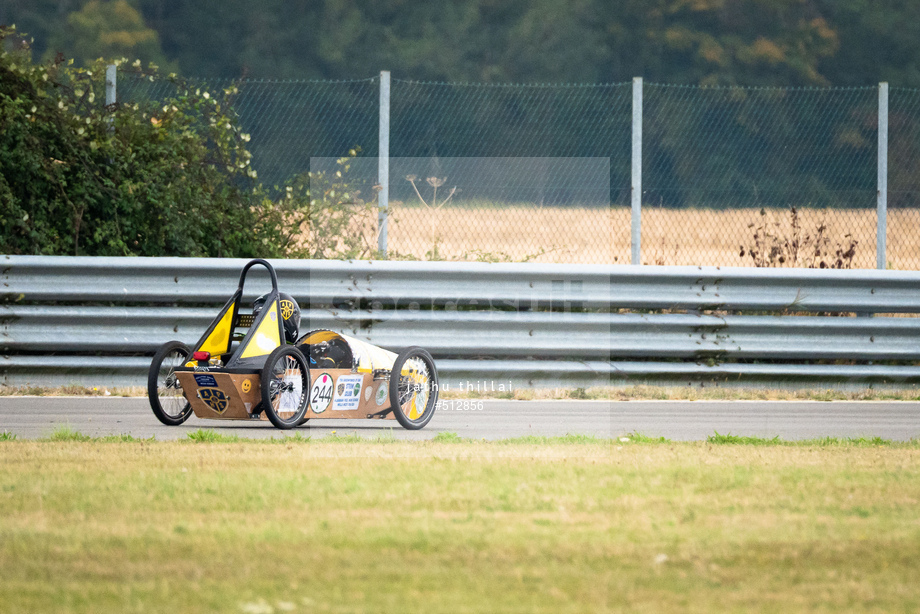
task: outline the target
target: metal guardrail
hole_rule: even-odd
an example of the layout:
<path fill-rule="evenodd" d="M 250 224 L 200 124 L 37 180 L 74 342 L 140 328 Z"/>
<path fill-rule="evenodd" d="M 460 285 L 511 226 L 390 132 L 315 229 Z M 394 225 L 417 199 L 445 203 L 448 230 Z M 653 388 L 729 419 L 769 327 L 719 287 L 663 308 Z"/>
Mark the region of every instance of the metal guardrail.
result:
<path fill-rule="evenodd" d="M 422 345 L 433 352 L 446 382 L 515 380 L 515 385 L 598 384 L 621 380 L 768 379 L 776 382 L 804 378 L 822 382 L 920 382 L 920 368 L 903 362 L 920 360 L 920 317 L 832 317 L 818 313 L 909 314 L 920 312 L 920 272 L 677 267 L 599 266 L 422 262 L 275 261 L 282 291 L 292 294 L 304 308 L 301 330 L 332 327 L 389 348 Z M 0 382 L 14 385 L 118 382 L 122 385 L 142 385 L 149 354 L 167 340 L 195 341 L 235 287 L 244 260 L 208 259 L 89 258 L 2 256 L 3 303 L 0 307 Z M 818 361 L 893 362 L 902 364 L 814 364 Z M 251 298 L 267 287 L 254 276 Z"/>
<path fill-rule="evenodd" d="M 844 318 L 789 316 L 721 316 L 677 314 L 647 314 L 466 311 L 372 312 L 311 309 L 302 313 L 301 330 L 324 328 L 342 331 L 385 347 L 422 345 L 438 356 L 472 357 L 476 356 L 597 360 L 614 356 L 622 358 L 744 359 L 759 358 L 799 360 L 920 360 L 920 318 Z M 191 344 L 197 340 L 215 315 L 216 309 L 197 308 L 10 306 L 2 311 L 11 324 L 1 343 L 5 353 L 75 352 L 153 353 L 163 343 L 175 339 Z"/>
<path fill-rule="evenodd" d="M 658 267 L 623 265 L 556 265 L 431 262 L 360 261 L 308 261 L 286 260 L 273 262 L 286 292 L 304 303 L 379 302 L 384 308 L 412 303 L 507 308 L 525 308 L 567 304 L 593 309 L 610 307 L 634 309 L 730 310 L 892 313 L 920 313 L 920 272 L 906 271 L 730 268 L 708 267 Z M 233 291 L 245 259 L 123 258 L 1 256 L 3 293 L 27 301 L 169 303 L 219 303 Z"/>

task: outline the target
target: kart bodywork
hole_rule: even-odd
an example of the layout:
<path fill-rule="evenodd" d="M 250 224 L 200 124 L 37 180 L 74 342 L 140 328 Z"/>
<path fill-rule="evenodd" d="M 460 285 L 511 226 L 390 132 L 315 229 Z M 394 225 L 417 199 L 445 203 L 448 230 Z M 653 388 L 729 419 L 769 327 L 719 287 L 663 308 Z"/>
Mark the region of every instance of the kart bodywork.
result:
<path fill-rule="evenodd" d="M 397 420 L 407 429 L 422 429 L 433 416 L 438 397 L 438 374 L 429 352 L 413 346 L 398 354 L 341 333 L 323 329 L 310 331 L 291 343 L 285 337 L 285 323 L 300 313 L 294 302 L 278 292 L 277 275 L 269 262 L 257 258 L 244 265 L 237 289 L 192 349 L 177 340 L 166 344 L 155 354 L 148 376 L 148 394 L 153 412 L 163 424 L 178 425 L 194 413 L 198 418 L 228 420 L 268 419 L 279 428 L 294 428 L 311 419 L 372 418 Z M 240 313 L 246 273 L 257 264 L 269 270 L 272 286 L 257 314 Z"/>

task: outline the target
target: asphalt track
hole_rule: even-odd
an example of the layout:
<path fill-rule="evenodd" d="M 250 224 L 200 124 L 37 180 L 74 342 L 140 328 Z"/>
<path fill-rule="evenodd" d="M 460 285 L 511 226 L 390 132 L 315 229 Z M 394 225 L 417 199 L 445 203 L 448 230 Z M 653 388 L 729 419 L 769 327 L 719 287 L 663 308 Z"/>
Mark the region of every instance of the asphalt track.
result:
<path fill-rule="evenodd" d="M 676 440 L 701 440 L 714 433 L 795 439 L 825 437 L 879 437 L 895 440 L 920 439 L 920 403 L 902 402 L 631 401 L 627 402 L 589 401 L 462 401 L 447 401 L 422 431 L 405 431 L 394 420 L 313 420 L 294 431 L 313 438 L 356 433 L 363 437 L 393 436 L 400 439 L 429 439 L 442 432 L 452 432 L 467 438 L 501 439 L 529 435 L 556 436 L 570 434 L 617 437 L 633 432 Z M 202 420 L 193 416 L 180 427 L 164 427 L 154 417 L 145 398 L 83 397 L 0 397 L 0 432 L 6 431 L 27 439 L 46 437 L 62 425 L 90 436 L 126 434 L 141 438 L 154 436 L 159 440 L 183 438 L 190 432 L 203 428 L 250 438 L 279 437 L 285 434 L 264 421 L 251 422 Z"/>

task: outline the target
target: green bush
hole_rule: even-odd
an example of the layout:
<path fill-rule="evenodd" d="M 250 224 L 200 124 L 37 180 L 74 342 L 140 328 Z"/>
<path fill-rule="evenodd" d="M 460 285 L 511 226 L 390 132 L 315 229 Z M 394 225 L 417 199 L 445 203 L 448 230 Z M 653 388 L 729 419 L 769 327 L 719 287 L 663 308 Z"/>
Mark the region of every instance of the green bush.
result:
<path fill-rule="evenodd" d="M 236 86 L 212 93 L 171 76 L 176 94 L 167 100 L 104 107 L 104 63 L 83 70 L 59 58 L 49 65 L 34 64 L 26 40 L 10 28 L 0 28 L 0 252 L 9 254 L 222 257 L 368 256 L 373 240 L 330 239 L 367 226 L 369 204 L 356 198 L 339 172 L 334 179 L 308 173 L 293 179 L 279 198 L 271 198 L 258 181 L 246 146 L 249 136 L 241 132 L 231 103 Z M 155 65 L 143 70 L 137 61 L 131 68 L 152 80 L 158 77 Z M 311 196 L 310 183 L 322 184 L 321 195 Z M 345 171 L 350 158 L 342 158 Z"/>
<path fill-rule="evenodd" d="M 352 259 L 375 257 L 377 244 L 377 221 L 376 190 L 368 200 L 349 178 L 352 160 L 360 152 L 357 148 L 349 151 L 347 156 L 337 160 L 337 169 L 333 172 L 306 172 L 295 176 L 285 184 L 281 198 L 284 211 L 296 212 L 299 241 L 289 250 L 292 255 L 299 258 L 333 259 L 337 258 Z"/>

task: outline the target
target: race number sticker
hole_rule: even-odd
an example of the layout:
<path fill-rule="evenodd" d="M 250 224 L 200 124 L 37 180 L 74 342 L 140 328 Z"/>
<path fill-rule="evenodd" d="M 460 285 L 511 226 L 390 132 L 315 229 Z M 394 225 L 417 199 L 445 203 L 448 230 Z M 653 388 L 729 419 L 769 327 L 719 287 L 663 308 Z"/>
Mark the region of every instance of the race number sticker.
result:
<path fill-rule="evenodd" d="M 327 373 L 322 373 L 314 382 L 310 394 L 310 404 L 311 408 L 314 413 L 323 413 L 329 406 L 333 397 L 333 378 Z"/>
<path fill-rule="evenodd" d="M 336 383 L 336 395 L 333 401 L 332 410 L 346 411 L 359 409 L 360 395 L 363 379 L 363 375 L 342 375 L 337 378 Z"/>

